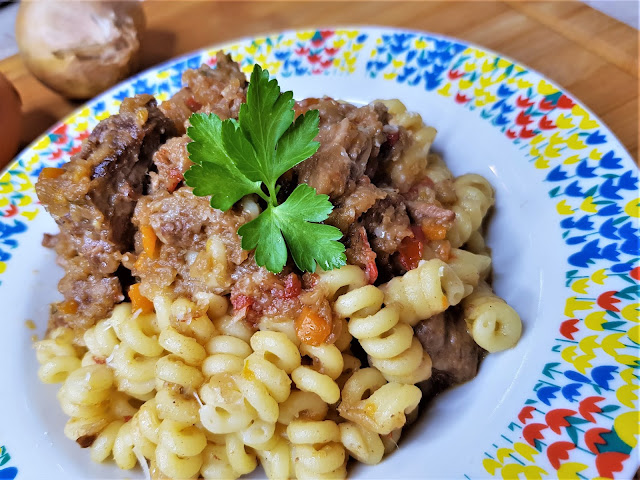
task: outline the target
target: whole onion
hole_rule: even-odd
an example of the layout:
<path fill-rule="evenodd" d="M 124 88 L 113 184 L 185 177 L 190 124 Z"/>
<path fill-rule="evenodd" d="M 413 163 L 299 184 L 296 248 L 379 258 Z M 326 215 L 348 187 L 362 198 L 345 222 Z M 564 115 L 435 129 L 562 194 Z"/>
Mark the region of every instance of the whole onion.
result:
<path fill-rule="evenodd" d="M 109 2 L 105 1 L 78 1 L 68 2 L 52 0 L 21 1 L 16 21 L 16 37 L 22 58 L 31 72 L 45 84 L 68 98 L 83 99 L 92 97 L 133 73 L 137 67 L 141 33 L 144 29 L 144 15 L 141 4 L 136 1 Z"/>

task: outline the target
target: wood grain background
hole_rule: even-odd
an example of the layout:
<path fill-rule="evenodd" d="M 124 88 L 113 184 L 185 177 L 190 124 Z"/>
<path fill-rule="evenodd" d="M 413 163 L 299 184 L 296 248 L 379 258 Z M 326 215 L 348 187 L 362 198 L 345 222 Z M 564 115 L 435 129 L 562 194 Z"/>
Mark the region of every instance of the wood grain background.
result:
<path fill-rule="evenodd" d="M 542 73 L 570 92 L 598 115 L 612 130 L 638 162 L 638 31 L 583 4 L 575 1 L 545 2 L 498 1 L 448 2 L 422 1 L 407 2 L 393 1 L 306 2 L 268 1 L 253 2 L 235 1 L 231 2 L 155 1 L 146 0 L 144 4 L 147 20 L 147 31 L 143 40 L 141 68 L 146 68 L 188 51 L 241 37 L 293 28 L 345 25 L 380 25 L 406 27 L 450 35 L 495 50 Z M 64 99 L 42 85 L 26 70 L 19 57 L 15 56 L 0 62 L 0 69 L 16 86 L 23 100 L 23 129 L 20 143 L 24 146 L 80 104 Z"/>

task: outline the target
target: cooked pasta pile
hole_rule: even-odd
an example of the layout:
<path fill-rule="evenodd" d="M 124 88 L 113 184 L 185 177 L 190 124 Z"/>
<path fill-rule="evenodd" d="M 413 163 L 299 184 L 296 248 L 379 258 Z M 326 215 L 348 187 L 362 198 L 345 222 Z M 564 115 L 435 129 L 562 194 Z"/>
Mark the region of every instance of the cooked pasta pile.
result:
<path fill-rule="evenodd" d="M 270 479 L 345 478 L 348 458 L 373 466 L 395 448 L 409 417 L 415 416 L 422 397 L 420 385 L 432 376 L 432 359 L 414 333 L 417 323 L 453 308 L 461 314 L 474 341 L 490 353 L 513 347 L 521 335 L 520 317 L 490 288 L 491 259 L 481 234 L 483 219 L 494 202 L 493 190 L 485 178 L 472 174 L 454 177 L 439 156 L 428 152 L 435 132 L 396 100 L 385 102 L 394 124 L 407 130 L 413 142 L 388 173 L 399 183 L 420 173 L 414 170 L 428 158 L 426 173 L 432 181 L 453 181 L 455 219 L 443 238 L 452 247 L 446 259 L 426 258 L 405 273 L 375 287 L 361 266 L 351 265 L 317 274 L 317 289 L 332 308 L 336 335 L 332 343 L 306 344 L 296 334 L 293 317 L 289 323 L 244 323 L 227 295 L 209 293 L 192 298 L 166 290 L 154 296 L 149 314 L 127 302 L 117 304 L 111 314 L 81 333 L 67 325 L 51 329 L 46 339 L 36 343 L 40 379 L 46 383 L 62 383 L 58 396 L 62 409 L 69 417 L 64 434 L 90 450 L 92 459 L 100 463 L 112 457 L 121 469 L 132 469 L 141 461 L 154 478 L 236 479 L 261 465 Z M 217 287 L 229 284 L 225 246 L 213 235 L 198 256 L 207 282 Z"/>
<path fill-rule="evenodd" d="M 73 332 L 61 327 L 36 345 L 40 379 L 46 383 L 64 382 L 57 396 L 64 412 L 71 417 L 65 428 L 65 435 L 81 444 L 91 441 L 91 459 L 100 462 L 112 456 L 120 469 L 132 469 L 141 456 L 148 459 L 155 478 L 236 478 L 252 471 L 261 463 L 269 479 L 304 478 L 345 478 L 348 456 L 370 465 L 380 462 L 384 454 L 394 448 L 409 414 L 418 407 L 422 392 L 415 385 L 431 376 L 431 360 L 413 334 L 412 324 L 461 302 L 473 339 L 490 352 L 512 347 L 520 336 L 520 320 L 516 313 L 481 280 L 487 272 L 488 257 L 467 252 L 452 267 L 438 260 L 425 261 L 417 268 L 379 288 L 368 284 L 362 270 L 354 265 L 319 274 L 321 283 L 337 315 L 349 325 L 334 345 L 297 345 L 284 332 L 243 329 L 228 313 L 225 297 L 213 298 L 208 314 L 184 322 L 180 321 L 198 309 L 188 299 L 156 298 L 156 314 L 136 315 L 128 302 L 118 305 L 110 317 L 101 321 L 84 334 L 86 349 L 73 345 Z M 349 348 L 355 337 L 367 355 L 370 366 L 365 368 Z"/>

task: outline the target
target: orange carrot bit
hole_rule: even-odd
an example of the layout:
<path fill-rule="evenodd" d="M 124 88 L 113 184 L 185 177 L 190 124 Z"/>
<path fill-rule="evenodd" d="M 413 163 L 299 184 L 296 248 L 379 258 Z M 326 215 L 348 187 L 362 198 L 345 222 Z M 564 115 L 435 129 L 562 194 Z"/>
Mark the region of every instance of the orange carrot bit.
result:
<path fill-rule="evenodd" d="M 152 302 L 141 294 L 139 288 L 140 284 L 135 284 L 130 287 L 129 292 L 129 297 L 131 301 L 132 307 L 133 312 L 140 310 L 142 314 L 154 313 L 154 306 Z"/>
<path fill-rule="evenodd" d="M 331 333 L 332 327 L 328 321 L 306 305 L 302 311 L 302 312 L 296 319 L 294 324 L 297 337 L 299 338 L 301 342 L 309 345 L 316 346 L 324 343 Z"/>
<path fill-rule="evenodd" d="M 65 171 L 65 170 L 61 168 L 49 167 L 44 167 L 40 173 L 39 177 L 42 179 L 53 179 L 57 178 L 66 172 Z"/>
<path fill-rule="evenodd" d="M 58 311 L 59 311 L 64 314 L 73 314 L 77 313 L 78 308 L 78 304 L 76 301 L 72 300 L 66 300 L 64 301 L 59 303 L 57 306 Z"/>
<path fill-rule="evenodd" d="M 155 259 L 157 251 L 156 247 L 157 245 L 157 237 L 152 227 L 148 225 L 140 226 L 140 230 L 142 237 L 142 241 L 143 249 L 146 254 L 149 258 Z"/>
<path fill-rule="evenodd" d="M 446 238 L 447 230 L 445 226 L 437 224 L 431 223 L 423 223 L 421 227 L 423 232 L 425 236 L 428 240 L 442 240 Z"/>

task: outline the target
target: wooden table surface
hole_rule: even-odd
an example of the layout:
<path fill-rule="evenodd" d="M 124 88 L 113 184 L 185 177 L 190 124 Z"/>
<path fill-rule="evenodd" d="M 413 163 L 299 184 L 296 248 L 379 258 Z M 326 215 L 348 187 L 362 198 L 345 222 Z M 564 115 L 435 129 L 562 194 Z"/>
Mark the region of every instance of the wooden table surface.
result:
<path fill-rule="evenodd" d="M 638 31 L 581 3 L 572 1 L 540 2 L 503 1 L 493 2 L 440 2 L 428 1 L 402 2 L 373 2 L 367 1 L 331 2 L 236 1 L 230 2 L 153 1 L 147 0 L 144 4 L 147 20 L 147 32 L 143 39 L 141 68 L 146 68 L 177 55 L 199 48 L 245 36 L 293 28 L 344 25 L 381 25 L 407 27 L 450 35 L 500 52 L 542 73 L 569 91 L 591 109 L 607 124 L 638 162 Z M 14 83 L 23 100 L 23 129 L 20 146 L 24 146 L 80 104 L 66 100 L 39 83 L 26 69 L 18 56 L 0 61 L 0 70 Z"/>

